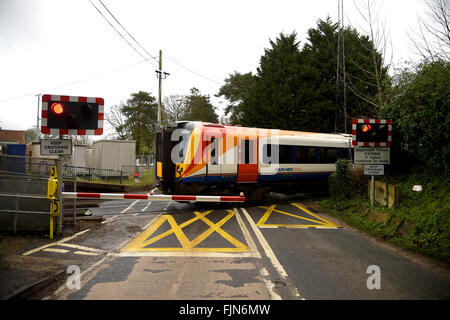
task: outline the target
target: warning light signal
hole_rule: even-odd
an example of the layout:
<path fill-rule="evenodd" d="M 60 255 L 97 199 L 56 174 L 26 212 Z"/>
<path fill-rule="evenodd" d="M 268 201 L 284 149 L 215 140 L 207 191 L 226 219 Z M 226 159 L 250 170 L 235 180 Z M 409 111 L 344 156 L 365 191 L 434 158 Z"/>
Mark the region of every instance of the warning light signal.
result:
<path fill-rule="evenodd" d="M 47 94 L 42 96 L 42 121 L 41 132 L 45 134 L 66 134 L 89 135 L 101 135 L 103 132 L 104 108 L 104 100 L 100 98 L 51 95 Z"/>

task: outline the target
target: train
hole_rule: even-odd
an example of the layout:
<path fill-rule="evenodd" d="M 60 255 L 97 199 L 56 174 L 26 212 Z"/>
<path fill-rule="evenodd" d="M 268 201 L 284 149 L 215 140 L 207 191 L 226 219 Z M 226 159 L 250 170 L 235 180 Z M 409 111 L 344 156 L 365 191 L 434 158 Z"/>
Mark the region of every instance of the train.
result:
<path fill-rule="evenodd" d="M 180 195 L 236 195 L 243 192 L 248 202 L 258 202 L 268 198 L 270 192 L 289 194 L 326 188 L 328 176 L 336 170 L 335 162 L 339 159 L 352 159 L 352 136 L 348 134 L 334 134 L 245 127 L 193 121 L 179 121 L 157 129 L 156 136 L 156 163 L 155 170 L 157 184 L 162 193 Z"/>

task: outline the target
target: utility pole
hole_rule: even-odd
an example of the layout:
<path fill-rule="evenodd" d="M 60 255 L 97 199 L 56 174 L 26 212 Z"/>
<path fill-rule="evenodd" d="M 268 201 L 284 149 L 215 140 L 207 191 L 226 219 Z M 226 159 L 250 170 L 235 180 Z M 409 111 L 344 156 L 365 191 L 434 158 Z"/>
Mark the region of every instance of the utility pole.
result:
<path fill-rule="evenodd" d="M 160 50 L 159 53 L 159 68 L 158 73 L 159 83 L 158 102 L 158 113 L 157 118 L 158 126 L 161 127 L 161 121 L 162 117 L 161 116 L 162 110 L 162 105 L 161 101 L 162 97 L 161 98 L 162 92 L 162 50 Z"/>
<path fill-rule="evenodd" d="M 163 71 L 162 68 L 162 50 L 160 50 L 159 53 L 159 70 L 156 70 L 157 75 L 159 80 L 158 101 L 158 105 L 157 124 L 159 128 L 163 126 L 161 125 L 162 117 L 162 101 L 161 103 L 162 97 L 162 80 L 164 75 L 164 79 L 165 79 L 167 75 L 171 75 L 168 73 Z"/>

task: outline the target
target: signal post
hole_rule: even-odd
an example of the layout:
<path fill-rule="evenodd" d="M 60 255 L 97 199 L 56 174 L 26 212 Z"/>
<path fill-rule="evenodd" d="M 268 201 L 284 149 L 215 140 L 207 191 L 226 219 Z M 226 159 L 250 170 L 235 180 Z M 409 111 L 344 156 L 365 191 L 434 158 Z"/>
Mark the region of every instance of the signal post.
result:
<path fill-rule="evenodd" d="M 63 200 L 62 193 L 64 190 L 63 173 L 63 155 L 72 153 L 71 142 L 69 147 L 57 149 L 57 146 L 67 146 L 67 141 L 63 139 L 63 135 L 103 135 L 104 107 L 104 99 L 95 97 L 71 96 L 43 94 L 42 97 L 41 133 L 45 134 L 56 135 L 60 139 L 51 139 L 50 144 L 53 140 L 55 147 L 49 147 L 43 154 L 42 143 L 41 146 L 41 154 L 58 155 L 57 168 L 51 170 L 55 175 L 59 172 L 60 178 L 55 193 L 55 177 L 50 177 L 48 186 L 49 190 L 48 196 L 51 201 L 51 208 L 50 237 L 53 238 L 53 217 L 58 217 L 58 223 L 57 230 L 59 234 L 62 232 L 63 216 Z M 58 200 L 55 200 L 57 196 Z"/>
<path fill-rule="evenodd" d="M 364 174 L 371 176 L 371 204 L 373 207 L 374 201 L 374 195 L 375 175 L 384 175 L 384 164 L 390 164 L 390 147 L 392 143 L 392 120 L 376 119 L 353 119 L 352 124 L 352 145 L 355 147 L 354 152 L 354 164 L 364 164 Z"/>

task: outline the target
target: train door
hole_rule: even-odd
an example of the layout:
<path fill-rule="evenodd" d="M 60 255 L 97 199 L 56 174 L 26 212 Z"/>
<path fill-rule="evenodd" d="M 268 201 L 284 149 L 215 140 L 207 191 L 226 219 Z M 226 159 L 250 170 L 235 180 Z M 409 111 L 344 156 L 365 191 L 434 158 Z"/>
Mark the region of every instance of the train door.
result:
<path fill-rule="evenodd" d="M 257 139 L 242 138 L 239 142 L 238 173 L 237 182 L 256 182 L 258 174 L 258 146 Z"/>
<path fill-rule="evenodd" d="M 206 163 L 206 182 L 209 183 L 220 182 L 221 176 L 221 171 L 218 159 L 219 155 L 218 140 L 216 137 L 208 137 L 206 142 L 207 146 L 205 150 L 206 151 L 206 155 L 205 159 Z"/>

